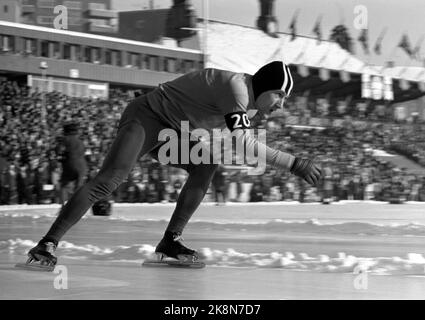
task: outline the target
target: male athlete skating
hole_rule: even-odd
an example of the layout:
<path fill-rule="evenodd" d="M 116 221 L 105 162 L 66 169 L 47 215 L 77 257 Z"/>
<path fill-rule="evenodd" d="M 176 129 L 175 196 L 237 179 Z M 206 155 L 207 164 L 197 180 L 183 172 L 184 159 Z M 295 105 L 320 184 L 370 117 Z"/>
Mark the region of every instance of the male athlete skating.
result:
<path fill-rule="evenodd" d="M 265 152 L 266 162 L 278 168 L 286 169 L 315 186 L 321 174 L 320 170 L 310 159 L 301 159 L 293 155 L 264 146 L 247 133 L 250 121 L 237 121 L 242 118 L 247 119 L 247 114 L 265 117 L 278 108 L 282 108 L 286 97 L 290 95 L 293 85 L 292 77 L 288 66 L 280 61 L 274 61 L 262 67 L 253 75 L 208 68 L 186 74 L 172 81 L 160 85 L 153 91 L 132 101 L 123 112 L 119 125 L 117 135 L 98 174 L 75 193 L 61 210 L 57 218 L 45 236 L 39 241 L 38 245 L 29 251 L 29 263 L 38 263 L 53 267 L 58 259 L 53 255 L 59 242 L 64 235 L 87 211 L 95 202 L 110 195 L 126 178 L 139 157 L 148 153 L 156 159 L 162 142 L 157 139 L 161 130 L 169 128 L 179 131 L 182 121 L 189 121 L 190 131 L 199 128 L 210 129 L 227 127 L 238 135 L 240 141 L 248 148 L 257 150 L 261 147 Z M 181 240 L 181 235 L 186 225 L 204 197 L 217 167 L 214 163 L 195 164 L 191 160 L 189 163 L 176 165 L 188 171 L 188 178 L 179 195 L 175 209 L 162 239 L 154 251 L 163 257 L 198 259 L 196 251 L 185 247 Z M 191 141 L 190 148 L 197 143 Z"/>

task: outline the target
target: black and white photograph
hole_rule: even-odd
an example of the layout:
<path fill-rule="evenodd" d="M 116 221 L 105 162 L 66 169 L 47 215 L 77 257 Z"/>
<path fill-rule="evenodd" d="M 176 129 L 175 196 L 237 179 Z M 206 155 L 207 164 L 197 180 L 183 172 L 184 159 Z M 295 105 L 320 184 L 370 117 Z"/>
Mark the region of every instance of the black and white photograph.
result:
<path fill-rule="evenodd" d="M 194 319 L 209 318 L 272 319 L 270 311 L 278 305 L 266 304 L 286 300 L 425 300 L 425 36 L 425 1 L 421 0 L 0 0 L 0 300 L 61 300 L 140 301 L 144 314 L 149 309 L 161 319 Z"/>

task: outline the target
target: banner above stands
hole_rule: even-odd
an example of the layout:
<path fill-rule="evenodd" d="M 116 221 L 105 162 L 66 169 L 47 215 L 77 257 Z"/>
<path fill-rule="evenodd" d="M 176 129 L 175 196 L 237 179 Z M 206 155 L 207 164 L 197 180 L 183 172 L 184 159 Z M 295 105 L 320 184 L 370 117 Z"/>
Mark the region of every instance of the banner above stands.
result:
<path fill-rule="evenodd" d="M 282 60 L 286 63 L 301 66 L 305 66 L 303 76 L 308 76 L 307 68 L 314 68 L 339 71 L 342 70 L 351 73 L 362 73 L 368 69 L 365 63 L 342 49 L 335 42 L 323 41 L 319 45 L 315 39 L 302 37 L 298 37 L 291 42 L 291 35 L 279 34 L 279 38 L 274 38 L 255 28 L 242 26 L 219 22 L 210 21 L 208 25 L 208 42 L 207 46 L 208 58 L 207 67 L 219 68 L 239 72 L 244 72 L 252 74 L 266 63 L 275 60 Z M 380 74 L 377 70 L 370 68 L 369 72 L 372 74 Z"/>
<path fill-rule="evenodd" d="M 209 21 L 207 35 L 208 42 L 206 47 L 207 55 L 206 67 L 222 69 L 245 73 L 253 74 L 263 65 L 274 60 L 281 60 L 290 65 L 296 85 L 294 89 L 296 94 L 312 88 L 311 93 L 316 95 L 329 93 L 338 94 L 342 97 L 353 94 L 359 98 L 396 100 L 401 96 L 407 100 L 409 95 L 415 97 L 425 95 L 425 68 L 415 67 L 394 67 L 390 68 L 368 65 L 364 62 L 340 47 L 337 43 L 323 40 L 319 44 L 315 38 L 298 37 L 292 40 L 290 34 L 278 34 L 280 38 L 274 38 L 255 28 L 215 21 Z M 408 95 L 400 95 L 400 91 L 409 91 Z M 316 76 L 318 80 L 311 80 L 312 76 Z M 362 75 L 368 75 L 362 79 Z"/>

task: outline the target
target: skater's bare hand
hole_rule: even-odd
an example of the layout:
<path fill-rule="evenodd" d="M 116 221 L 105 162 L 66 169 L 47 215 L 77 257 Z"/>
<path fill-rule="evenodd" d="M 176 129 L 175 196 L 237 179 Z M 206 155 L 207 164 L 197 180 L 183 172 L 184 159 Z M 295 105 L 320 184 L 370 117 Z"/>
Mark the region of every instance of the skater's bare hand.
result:
<path fill-rule="evenodd" d="M 290 170 L 291 173 L 302 178 L 312 186 L 316 186 L 320 178 L 322 173 L 320 168 L 309 159 L 301 159 L 296 157 L 292 166 Z"/>

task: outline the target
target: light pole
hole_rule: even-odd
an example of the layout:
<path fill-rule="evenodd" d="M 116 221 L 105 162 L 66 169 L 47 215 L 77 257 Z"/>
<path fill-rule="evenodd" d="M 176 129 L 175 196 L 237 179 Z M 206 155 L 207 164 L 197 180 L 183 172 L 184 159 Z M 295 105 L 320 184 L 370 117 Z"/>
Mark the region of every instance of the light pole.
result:
<path fill-rule="evenodd" d="M 203 19 L 203 24 L 204 24 L 203 28 L 197 28 L 183 27 L 180 29 L 186 30 L 202 31 L 202 42 L 201 49 L 202 51 L 204 68 L 206 67 L 208 60 L 208 45 L 207 47 L 208 39 L 208 24 L 209 10 L 208 12 L 209 4 L 209 0 L 203 0 L 202 3 L 202 11 L 204 16 Z"/>
<path fill-rule="evenodd" d="M 203 0 L 202 3 L 202 9 L 204 16 L 203 20 L 204 22 L 203 41 L 203 46 L 204 64 L 204 68 L 206 67 L 208 60 L 208 29 L 209 9 L 209 0 Z"/>
<path fill-rule="evenodd" d="M 46 94 L 48 90 L 47 79 L 47 73 L 48 65 L 46 61 L 42 61 L 41 63 L 40 61 L 40 66 L 42 77 L 43 83 L 42 102 L 41 111 L 41 115 L 42 123 L 46 125 L 47 125 L 46 114 Z"/>

